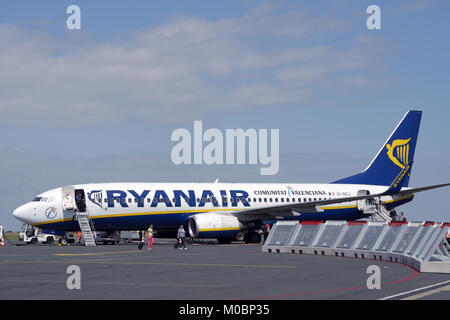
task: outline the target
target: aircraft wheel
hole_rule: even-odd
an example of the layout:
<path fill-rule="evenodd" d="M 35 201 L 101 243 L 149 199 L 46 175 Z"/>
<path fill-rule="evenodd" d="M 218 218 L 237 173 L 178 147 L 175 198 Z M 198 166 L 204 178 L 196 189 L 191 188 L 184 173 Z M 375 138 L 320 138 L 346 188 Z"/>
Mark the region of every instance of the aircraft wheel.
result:
<path fill-rule="evenodd" d="M 240 231 L 237 235 L 236 237 L 236 241 L 244 241 L 245 239 L 245 233 L 244 231 Z"/>
<path fill-rule="evenodd" d="M 245 241 L 247 243 L 260 243 L 261 241 L 261 235 L 257 232 L 250 232 L 246 234 Z"/>

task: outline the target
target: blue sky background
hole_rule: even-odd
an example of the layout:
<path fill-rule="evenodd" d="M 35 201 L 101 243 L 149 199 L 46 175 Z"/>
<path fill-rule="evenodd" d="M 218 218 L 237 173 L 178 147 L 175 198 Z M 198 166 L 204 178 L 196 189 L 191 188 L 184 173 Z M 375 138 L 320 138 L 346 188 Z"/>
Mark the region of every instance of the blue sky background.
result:
<path fill-rule="evenodd" d="M 217 176 L 223 181 L 264 182 L 328 182 L 353 174 L 364 169 L 406 111 L 412 109 L 424 110 L 410 186 L 419 186 L 450 182 L 450 135 L 449 120 L 450 82 L 449 1 L 410 1 L 147 1 L 18 1 L 0 0 L 0 7 L 0 178 L 0 223 L 17 230 L 19 223 L 10 215 L 13 209 L 44 190 L 67 184 L 110 181 L 214 181 Z M 280 132 L 280 170 L 276 176 L 260 176 L 258 166 L 174 166 L 170 159 L 170 135 L 175 128 L 192 129 L 194 120 L 202 120 L 204 128 L 232 129 L 237 128 L 278 128 Z M 442 189 L 416 195 L 415 201 L 403 207 L 410 220 L 450 220 L 446 202 L 450 189 Z M 68 30 L 66 9 L 71 3 L 81 7 L 81 30 Z M 368 30 L 366 9 L 372 3 L 381 7 L 381 30 Z"/>

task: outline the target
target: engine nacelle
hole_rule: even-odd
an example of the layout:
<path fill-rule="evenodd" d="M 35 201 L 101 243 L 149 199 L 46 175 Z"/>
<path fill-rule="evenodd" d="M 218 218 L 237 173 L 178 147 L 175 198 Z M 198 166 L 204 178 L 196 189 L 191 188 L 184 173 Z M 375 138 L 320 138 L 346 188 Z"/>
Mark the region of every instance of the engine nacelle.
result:
<path fill-rule="evenodd" d="M 238 218 L 232 215 L 219 214 L 215 213 L 204 213 L 202 214 L 198 214 L 190 217 L 189 224 L 189 232 L 191 237 L 204 238 L 236 238 L 236 236 L 240 231 L 245 229 L 245 226 L 238 219 Z"/>

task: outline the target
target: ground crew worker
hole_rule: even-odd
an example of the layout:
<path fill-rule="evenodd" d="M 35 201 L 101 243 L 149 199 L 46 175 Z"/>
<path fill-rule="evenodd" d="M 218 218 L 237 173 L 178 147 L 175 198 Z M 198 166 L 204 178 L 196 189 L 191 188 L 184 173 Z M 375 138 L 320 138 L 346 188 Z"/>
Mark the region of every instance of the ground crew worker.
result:
<path fill-rule="evenodd" d="M 0 240 L 1 246 L 4 246 L 4 236 L 3 227 L 0 223 Z"/>

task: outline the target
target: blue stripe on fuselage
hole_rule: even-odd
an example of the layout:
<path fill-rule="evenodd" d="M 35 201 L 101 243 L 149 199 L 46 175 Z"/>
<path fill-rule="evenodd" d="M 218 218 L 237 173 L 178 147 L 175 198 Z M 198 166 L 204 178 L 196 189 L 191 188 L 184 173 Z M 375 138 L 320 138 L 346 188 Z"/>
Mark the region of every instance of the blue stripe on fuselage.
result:
<path fill-rule="evenodd" d="M 100 216 L 91 218 L 94 224 L 95 230 L 139 230 L 146 229 L 150 224 L 154 224 L 156 231 L 158 228 L 165 229 L 170 229 L 177 228 L 182 224 L 187 225 L 188 220 L 192 215 L 209 212 L 211 209 L 205 209 L 205 211 L 185 212 L 175 213 L 154 213 L 144 214 L 140 213 L 134 214 L 119 214 L 116 216 L 110 216 L 103 218 Z M 359 212 L 355 206 L 341 208 L 325 208 L 324 212 L 319 212 L 303 213 L 299 216 L 289 217 L 285 217 L 285 220 L 297 220 L 301 221 L 306 220 L 346 220 L 348 221 L 361 219 L 368 216 Z M 69 231 L 75 231 L 80 229 L 76 220 L 65 220 L 62 221 L 38 224 L 39 228 L 47 228 L 52 230 Z M 413 196 L 384 203 L 387 209 L 391 210 L 412 200 Z M 236 213 L 239 214 L 238 210 Z"/>

